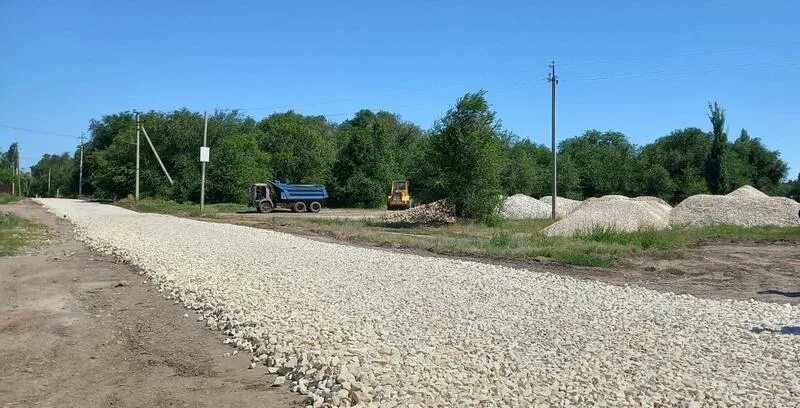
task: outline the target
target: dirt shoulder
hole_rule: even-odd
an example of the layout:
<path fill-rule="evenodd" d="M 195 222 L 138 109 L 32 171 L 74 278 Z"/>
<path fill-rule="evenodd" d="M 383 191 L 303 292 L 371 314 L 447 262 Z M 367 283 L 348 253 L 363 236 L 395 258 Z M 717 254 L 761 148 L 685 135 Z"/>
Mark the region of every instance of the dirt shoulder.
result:
<path fill-rule="evenodd" d="M 591 279 L 619 286 L 637 285 L 660 291 L 694 295 L 702 298 L 747 300 L 752 299 L 769 302 L 800 304 L 800 244 L 785 242 L 733 241 L 718 240 L 703 242 L 698 247 L 682 250 L 680 256 L 672 259 L 660 259 L 641 257 L 629 259 L 620 266 L 609 268 L 583 267 L 550 262 L 545 259 L 524 261 L 448 255 L 421 249 L 398 246 L 390 242 L 373 247 L 384 250 L 497 264 L 569 276 L 579 279 Z M 264 221 L 265 214 L 229 215 L 213 219 L 204 219 L 204 221 L 221 222 L 279 231 L 327 242 L 333 242 L 359 246 L 368 246 L 331 234 L 308 230 L 292 225 L 283 225 Z"/>
<path fill-rule="evenodd" d="M 15 204 L 0 205 L 0 210 L 8 211 L 43 225 L 49 230 L 50 240 L 22 255 L 0 258 L 0 407 L 58 406 L 63 407 L 204 407 L 237 406 L 280 407 L 303 406 L 301 396 L 290 393 L 286 387 L 270 388 L 274 376 L 266 375 L 264 365 L 248 370 L 249 356 L 244 353 L 224 358 L 234 350 L 222 344 L 223 334 L 204 328 L 193 313 L 166 299 L 129 266 L 115 263 L 111 257 L 94 253 L 73 238 L 69 224 L 46 212 L 32 201 L 26 200 Z"/>

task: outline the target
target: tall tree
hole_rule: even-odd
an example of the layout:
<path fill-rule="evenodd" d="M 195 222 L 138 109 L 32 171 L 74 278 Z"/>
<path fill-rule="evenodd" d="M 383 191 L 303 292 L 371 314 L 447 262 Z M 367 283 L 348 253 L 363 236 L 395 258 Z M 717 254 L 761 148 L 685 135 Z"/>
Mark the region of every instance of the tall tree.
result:
<path fill-rule="evenodd" d="M 335 158 L 335 150 L 332 136 L 332 129 L 323 116 L 304 116 L 291 111 L 284 113 L 276 113 L 261 121 L 257 126 L 264 134 L 260 147 L 270 155 L 270 165 L 274 177 L 282 181 L 292 183 L 314 183 L 325 184 L 330 180 L 332 168 Z"/>
<path fill-rule="evenodd" d="M 677 203 L 689 196 L 708 192 L 708 186 L 705 177 L 704 168 L 710 145 L 710 139 L 707 133 L 697 128 L 678 129 L 642 148 L 640 156 L 640 174 L 647 180 L 642 180 L 641 192 L 645 194 L 656 195 L 672 203 Z M 668 174 L 670 182 L 663 176 L 663 172 L 657 169 L 649 170 L 653 167 L 662 167 Z"/>
<path fill-rule="evenodd" d="M 725 165 L 725 149 L 727 142 L 727 138 L 724 131 L 725 119 L 725 112 L 715 101 L 713 105 L 709 103 L 709 113 L 708 117 L 712 124 L 712 138 L 711 147 L 706 160 L 705 167 L 705 175 L 709 189 L 712 194 L 717 194 L 724 193 L 728 187 L 726 182 Z"/>
<path fill-rule="evenodd" d="M 734 175 L 728 173 L 731 177 L 731 187 L 736 188 L 744 184 L 749 184 L 765 192 L 772 194 L 779 194 L 781 181 L 788 175 L 788 166 L 780 157 L 780 153 L 776 151 L 771 151 L 765 147 L 760 139 L 751 137 L 746 130 L 742 129 L 740 135 L 726 151 L 737 164 L 734 170 L 739 180 L 734 180 Z"/>
<path fill-rule="evenodd" d="M 468 93 L 458 100 L 455 106 L 447 111 L 446 115 L 434 125 L 432 150 L 442 178 L 444 192 L 454 205 L 458 216 L 485 221 L 492 220 L 500 200 L 501 190 L 500 178 L 502 141 L 500 135 L 501 126 L 485 98 L 485 90 L 474 93 Z"/>
<path fill-rule="evenodd" d="M 588 130 L 581 136 L 564 140 L 560 144 L 561 153 L 571 158 L 574 163 L 579 163 L 579 183 L 584 197 L 595 197 L 610 194 L 628 194 L 632 189 L 632 177 L 635 173 L 636 157 L 636 149 L 627 139 L 623 133 L 610 131 L 602 132 L 595 130 Z"/>

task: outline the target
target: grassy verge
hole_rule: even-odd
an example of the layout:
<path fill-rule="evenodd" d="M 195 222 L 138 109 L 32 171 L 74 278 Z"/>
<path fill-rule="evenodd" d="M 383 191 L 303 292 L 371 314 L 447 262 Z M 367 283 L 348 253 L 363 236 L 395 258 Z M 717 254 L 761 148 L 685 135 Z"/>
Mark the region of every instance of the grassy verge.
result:
<path fill-rule="evenodd" d="M 7 193 L 0 193 L 0 204 L 6 204 L 18 201 L 24 198 L 16 195 L 12 195 Z"/>
<path fill-rule="evenodd" d="M 36 242 L 44 235 L 41 228 L 27 221 L 12 214 L 0 212 L 0 256 L 5 256 L 15 254 L 21 249 Z"/>
<path fill-rule="evenodd" d="M 601 229 L 574 238 L 548 237 L 538 232 L 549 224 L 550 220 L 522 221 L 507 221 L 498 226 L 488 226 L 465 222 L 434 227 L 418 226 L 386 222 L 311 218 L 265 217 L 264 222 L 269 226 L 293 229 L 299 231 L 364 245 L 423 250 L 446 255 L 481 257 L 506 260 L 529 260 L 544 257 L 560 263 L 583 266 L 610 267 L 633 256 L 642 255 L 658 258 L 669 258 L 679 256 L 682 250 L 698 245 L 703 241 L 721 239 L 753 241 L 777 241 L 800 242 L 800 227 L 770 227 L 748 228 L 729 226 L 719 226 L 696 229 L 679 229 L 625 233 Z"/>
<path fill-rule="evenodd" d="M 141 212 L 157 213 L 188 217 L 203 217 L 214 218 L 217 214 L 222 212 L 229 213 L 243 211 L 248 211 L 250 208 L 244 205 L 231 203 L 215 204 L 206 204 L 203 212 L 201 213 L 199 204 L 191 203 L 179 203 L 174 201 L 150 198 L 144 198 L 137 201 L 127 199 L 118 201 L 117 204 L 130 209 Z"/>

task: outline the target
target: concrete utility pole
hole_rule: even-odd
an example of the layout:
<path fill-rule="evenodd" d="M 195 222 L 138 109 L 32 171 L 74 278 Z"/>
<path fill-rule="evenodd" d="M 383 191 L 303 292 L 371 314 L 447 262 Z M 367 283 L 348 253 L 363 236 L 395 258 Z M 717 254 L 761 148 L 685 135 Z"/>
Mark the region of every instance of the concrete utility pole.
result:
<path fill-rule="evenodd" d="M 51 186 L 51 170 L 52 169 L 48 168 L 48 186 L 47 195 L 50 196 Z"/>
<path fill-rule="evenodd" d="M 81 135 L 80 153 L 79 176 L 78 197 L 82 197 L 82 188 L 83 162 L 84 140 L 84 132 L 82 132 Z M 49 191 L 49 186 L 48 188 L 48 193 Z"/>
<path fill-rule="evenodd" d="M 135 168 L 135 200 L 138 201 L 140 194 L 140 130 L 141 126 L 138 112 L 136 114 L 136 145 Z"/>
<path fill-rule="evenodd" d="M 144 126 L 142 124 L 141 128 L 143 135 L 144 133 L 145 138 L 154 154 L 163 171 L 170 183 L 170 184 L 174 184 L 173 180 L 169 174 L 166 168 L 160 158 Z"/>
<path fill-rule="evenodd" d="M 548 77 L 548 80 L 551 84 L 551 139 L 552 157 L 552 186 L 551 217 L 554 221 L 556 217 L 557 185 L 557 162 L 556 139 L 556 86 L 558 83 L 558 78 L 555 72 L 555 63 L 554 61 L 550 64 L 551 72 Z"/>
<path fill-rule="evenodd" d="M 201 149 L 201 184 L 200 209 L 202 215 L 204 208 L 204 197 L 205 187 L 206 169 L 206 165 L 207 161 L 202 159 L 204 159 L 203 154 L 207 147 L 207 137 L 208 119 L 207 114 L 208 113 L 204 112 L 204 125 L 203 142 L 203 146 Z"/>
<path fill-rule="evenodd" d="M 21 198 L 22 194 L 23 196 L 22 189 L 21 181 L 20 160 L 19 145 L 17 145 L 16 152 L 16 174 L 17 178 L 18 194 Z"/>

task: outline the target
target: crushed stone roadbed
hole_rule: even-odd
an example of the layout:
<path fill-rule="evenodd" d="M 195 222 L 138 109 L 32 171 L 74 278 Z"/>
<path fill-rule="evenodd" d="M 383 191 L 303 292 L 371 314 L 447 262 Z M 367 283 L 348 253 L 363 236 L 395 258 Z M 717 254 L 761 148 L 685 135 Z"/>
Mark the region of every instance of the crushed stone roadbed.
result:
<path fill-rule="evenodd" d="M 327 243 L 267 230 L 133 212 L 117 207 L 71 200 L 41 199 L 43 205 L 74 223 L 77 235 L 92 247 L 114 255 L 143 269 L 168 297 L 180 300 L 210 327 L 224 330 L 233 343 L 253 352 L 256 359 L 285 377 L 285 385 L 309 396 L 309 402 L 370 406 L 551 406 L 555 405 L 640 406 L 800 406 L 800 308 L 786 304 L 709 300 L 633 287 L 622 287 L 482 263 L 426 257 Z"/>

